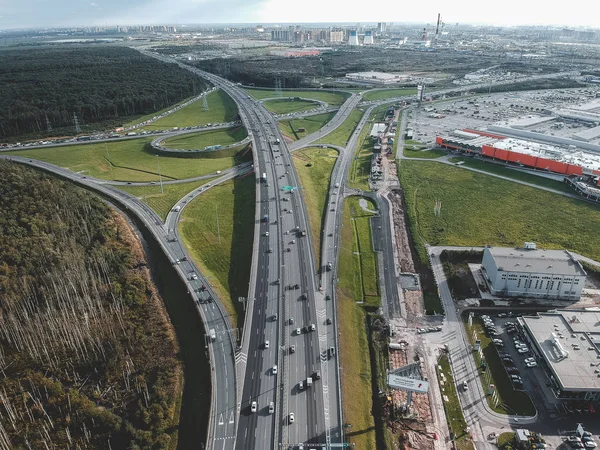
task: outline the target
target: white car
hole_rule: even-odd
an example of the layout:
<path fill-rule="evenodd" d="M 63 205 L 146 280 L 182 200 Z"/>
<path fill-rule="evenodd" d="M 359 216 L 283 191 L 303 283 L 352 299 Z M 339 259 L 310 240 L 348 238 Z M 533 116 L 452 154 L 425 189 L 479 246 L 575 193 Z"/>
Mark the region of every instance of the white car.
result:
<path fill-rule="evenodd" d="M 269 232 L 267 230 L 267 233 L 266 231 L 264 235 L 268 237 L 269 236 Z"/>
<path fill-rule="evenodd" d="M 517 352 L 520 354 L 523 354 L 529 352 L 529 349 L 526 347 L 520 347 L 522 348 L 518 348 Z"/>
<path fill-rule="evenodd" d="M 304 380 L 300 381 L 298 387 L 299 385 L 299 390 L 303 390 L 304 388 L 304 381 L 302 381 Z"/>
<path fill-rule="evenodd" d="M 524 361 L 525 363 L 536 362 L 535 358 L 533 357 L 528 357 L 530 358 L 526 358 Z"/>
<path fill-rule="evenodd" d="M 254 400 L 251 404 L 251 411 L 252 413 L 256 413 L 257 409 L 257 402 L 255 401 Z"/>
<path fill-rule="evenodd" d="M 292 411 L 289 415 L 289 421 L 290 423 L 294 423 L 294 414 Z"/>
<path fill-rule="evenodd" d="M 274 365 L 272 369 L 272 374 L 275 375 L 277 374 L 277 365 Z"/>
<path fill-rule="evenodd" d="M 270 402 L 268 410 L 270 415 L 274 413 L 274 403 L 272 402 Z"/>
<path fill-rule="evenodd" d="M 300 328 L 296 328 L 295 333 L 297 334 L 295 335 L 299 335 L 301 334 L 301 330 Z"/>
<path fill-rule="evenodd" d="M 526 365 L 528 368 L 535 367 L 537 366 L 537 364 L 534 360 L 533 362 L 527 362 Z"/>
<path fill-rule="evenodd" d="M 191 279 L 193 280 L 197 280 L 198 278 L 196 274 L 192 274 Z"/>
<path fill-rule="evenodd" d="M 269 342 L 267 339 L 264 344 L 264 348 L 266 349 L 269 348 Z"/>

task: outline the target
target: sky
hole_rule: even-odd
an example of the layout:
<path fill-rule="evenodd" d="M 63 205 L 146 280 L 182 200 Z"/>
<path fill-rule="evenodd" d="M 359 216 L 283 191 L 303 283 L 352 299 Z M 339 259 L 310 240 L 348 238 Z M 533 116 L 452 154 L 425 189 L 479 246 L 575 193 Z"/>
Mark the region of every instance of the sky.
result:
<path fill-rule="evenodd" d="M 409 2 L 395 1 L 372 3 L 361 0 L 238 0 L 0 0 L 0 29 L 39 27 L 153 24 L 178 25 L 184 24 L 233 23 L 257 23 L 261 24 L 327 22 L 363 23 L 374 22 L 396 22 L 435 23 L 440 12 L 446 24 L 465 23 L 502 25 L 514 25 L 531 24 L 537 25 L 598 26 L 598 0 L 579 0 L 574 7 L 563 2 L 556 3 L 545 0 L 504 0 L 500 2 L 483 2 L 479 0 L 430 0 L 426 2 L 413 1 Z"/>

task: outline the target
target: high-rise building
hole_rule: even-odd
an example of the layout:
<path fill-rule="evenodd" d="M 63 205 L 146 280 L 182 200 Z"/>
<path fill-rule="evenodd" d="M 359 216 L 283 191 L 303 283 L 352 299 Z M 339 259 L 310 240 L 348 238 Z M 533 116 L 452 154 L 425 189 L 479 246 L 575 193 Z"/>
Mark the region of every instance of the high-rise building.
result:
<path fill-rule="evenodd" d="M 377 31 L 379 34 L 383 34 L 386 33 L 387 28 L 385 23 L 382 22 L 377 24 Z"/>

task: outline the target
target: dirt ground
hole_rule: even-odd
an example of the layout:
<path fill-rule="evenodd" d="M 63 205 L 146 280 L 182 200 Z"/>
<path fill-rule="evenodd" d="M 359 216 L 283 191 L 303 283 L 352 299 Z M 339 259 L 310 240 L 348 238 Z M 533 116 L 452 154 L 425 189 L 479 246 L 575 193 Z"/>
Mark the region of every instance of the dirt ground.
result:
<path fill-rule="evenodd" d="M 398 250 L 400 269 L 401 272 L 410 272 L 414 273 L 415 271 L 408 235 L 406 229 L 407 225 L 405 222 L 404 207 L 400 190 L 393 190 L 388 193 L 388 198 L 392 206 L 392 211 L 396 241 L 396 245 L 398 246 Z"/>

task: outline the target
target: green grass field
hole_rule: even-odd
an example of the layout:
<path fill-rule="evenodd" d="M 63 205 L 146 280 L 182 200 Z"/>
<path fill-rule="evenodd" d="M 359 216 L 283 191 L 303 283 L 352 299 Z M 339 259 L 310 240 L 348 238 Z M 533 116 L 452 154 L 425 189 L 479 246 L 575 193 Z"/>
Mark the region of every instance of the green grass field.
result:
<path fill-rule="evenodd" d="M 405 146 L 403 150 L 403 156 L 410 158 L 420 158 L 435 159 L 440 157 L 446 155 L 446 152 L 439 150 L 416 150 Z"/>
<path fill-rule="evenodd" d="M 504 414 L 516 414 L 528 416 L 533 416 L 536 412 L 535 408 L 529 396 L 525 391 L 515 390 L 494 345 L 489 337 L 485 335 L 483 324 L 481 318 L 475 318 L 471 327 L 464 319 L 464 324 L 470 343 L 474 344 L 473 332 L 481 342 L 481 347 L 485 361 L 488 367 L 487 371 L 483 372 L 479 369 L 480 380 L 482 384 L 484 392 L 487 392 L 490 384 L 495 385 L 499 397 L 499 401 L 497 405 L 492 404 L 491 397 L 487 397 L 490 407 L 497 412 Z M 481 367 L 482 360 L 478 352 L 473 352 L 477 366 Z"/>
<path fill-rule="evenodd" d="M 502 165 L 496 164 L 485 160 L 475 159 L 467 157 L 453 157 L 450 162 L 462 162 L 461 166 L 473 168 L 500 175 L 540 186 L 545 187 L 572 194 L 575 194 L 574 190 L 568 187 L 565 183 L 533 174 L 524 172 L 506 167 Z"/>
<path fill-rule="evenodd" d="M 206 131 L 195 133 L 191 133 L 166 139 L 161 144 L 166 148 L 192 150 L 197 149 L 203 149 L 208 146 L 216 145 L 220 145 L 224 146 L 236 143 L 241 141 L 247 137 L 247 133 L 245 128 L 240 126 L 233 128 L 217 130 Z"/>
<path fill-rule="evenodd" d="M 211 179 L 204 179 L 199 181 L 177 184 L 163 185 L 164 192 L 161 192 L 161 188 L 159 183 L 149 186 L 120 186 L 119 189 L 126 191 L 139 198 L 149 206 L 164 220 L 171 209 L 177 201 L 196 188 L 204 184 L 209 183 Z"/>
<path fill-rule="evenodd" d="M 295 112 L 300 112 L 310 110 L 318 107 L 320 104 L 313 102 L 304 100 L 282 99 L 276 99 L 274 100 L 270 100 L 263 102 L 263 105 L 270 111 L 276 114 L 283 114 Z"/>
<path fill-rule="evenodd" d="M 405 96 L 414 95 L 418 92 L 416 88 L 405 88 L 403 89 L 399 88 L 397 89 L 383 89 L 375 91 L 368 92 L 363 95 L 365 100 L 372 101 L 380 100 L 384 99 Z"/>
<path fill-rule="evenodd" d="M 182 240 L 198 267 L 208 278 L 209 282 L 223 303 L 234 327 L 240 326 L 243 319 L 241 304 L 237 301 L 240 296 L 247 297 L 252 252 L 255 205 L 255 178 L 250 175 L 240 179 L 235 179 L 212 188 L 196 198 L 184 209 L 179 227 Z"/>
<path fill-rule="evenodd" d="M 344 274 L 345 278 L 353 280 L 349 283 L 353 286 L 354 297 L 356 301 L 364 302 L 365 306 L 369 306 L 378 307 L 380 303 L 378 279 L 378 272 L 376 254 L 373 250 L 372 245 L 370 219 L 374 214 L 364 210 L 360 206 L 358 197 L 350 197 L 345 201 L 344 217 L 348 214 L 348 225 L 353 231 L 353 239 L 351 242 L 351 256 L 352 263 L 348 262 L 343 265 L 347 268 L 352 267 L 351 271 Z M 375 206 L 370 200 L 366 199 L 366 209 L 373 211 L 376 210 Z M 343 256 L 348 256 L 344 252 Z"/>
<path fill-rule="evenodd" d="M 290 138 L 295 141 L 320 129 L 334 117 L 336 113 L 332 112 L 333 113 L 327 113 L 310 116 L 303 119 L 294 119 L 279 121 L 279 127 L 283 135 Z M 305 131 L 297 131 L 301 128 L 305 128 Z"/>
<path fill-rule="evenodd" d="M 137 118 L 125 124 L 124 123 L 124 127 L 134 126 L 143 122 L 151 119 L 156 116 L 166 112 L 190 100 L 193 97 L 189 97 L 182 101 L 154 113 L 148 114 Z"/>
<path fill-rule="evenodd" d="M 354 109 L 343 123 L 331 133 L 317 141 L 316 143 L 321 143 L 345 146 L 364 113 L 361 109 Z"/>
<path fill-rule="evenodd" d="M 158 130 L 180 127 L 203 125 L 210 123 L 221 123 L 228 122 L 235 119 L 238 111 L 235 102 L 223 91 L 220 89 L 207 95 L 208 111 L 204 111 L 201 99 L 181 109 L 150 124 L 144 126 L 141 130 Z"/>
<path fill-rule="evenodd" d="M 356 449 L 371 450 L 376 450 L 375 422 L 371 413 L 373 406 L 372 400 L 371 381 L 372 376 L 368 341 L 365 318 L 365 310 L 357 303 L 357 299 L 362 298 L 362 283 L 356 274 L 360 269 L 360 263 L 353 253 L 356 241 L 349 205 L 345 206 L 344 212 L 338 273 L 339 281 L 337 287 L 337 313 L 340 336 L 340 363 L 343 368 L 341 380 L 342 384 L 344 421 L 352 426 L 352 436 L 347 435 L 347 441 L 355 443 Z"/>
<path fill-rule="evenodd" d="M 532 241 L 542 248 L 566 248 L 594 259 L 600 260 L 600 241 L 597 237 L 597 231 L 600 227 L 600 210 L 598 206 L 482 174 L 434 162 L 402 160 L 399 169 L 400 180 L 404 189 L 411 231 L 422 261 L 427 261 L 424 246 L 424 240 L 433 245 L 481 246 L 488 244 L 499 246 L 522 246 L 524 241 Z M 441 216 L 434 216 L 433 211 L 436 199 L 442 202 Z"/>
<path fill-rule="evenodd" d="M 164 180 L 184 179 L 208 174 L 229 168 L 251 157 L 251 152 L 240 152 L 238 156 L 232 156 L 230 151 L 225 150 L 223 154 L 219 152 L 211 152 L 210 157 L 192 158 L 181 158 L 169 156 L 157 156 L 146 148 L 152 138 L 141 138 L 105 143 L 97 143 L 16 151 L 10 153 L 48 162 L 68 169 L 74 172 L 80 172 L 93 177 L 109 180 L 128 181 L 159 181 L 158 167 L 160 163 L 160 173 Z"/>
<path fill-rule="evenodd" d="M 317 100 L 325 102 L 331 106 L 340 106 L 350 95 L 349 93 L 323 90 L 295 90 L 293 91 L 282 91 L 281 97 L 298 97 Z M 250 89 L 246 88 L 245 91 L 256 99 L 273 98 L 278 97 L 278 96 L 275 90 Z"/>
<path fill-rule="evenodd" d="M 448 425 L 450 429 L 454 434 L 455 444 L 458 450 L 474 450 L 473 442 L 469 438 L 469 434 L 464 432 L 467 426 L 457 392 L 456 385 L 447 356 L 443 356 L 439 359 L 437 374 L 442 396 L 446 396 L 449 400 L 443 402 Z"/>
<path fill-rule="evenodd" d="M 314 253 L 316 259 L 317 267 L 321 267 L 320 254 L 322 223 L 325 211 L 328 192 L 331 174 L 339 153 L 332 149 L 308 148 L 297 151 L 293 154 L 293 159 L 296 170 L 299 176 L 308 215 Z"/>

